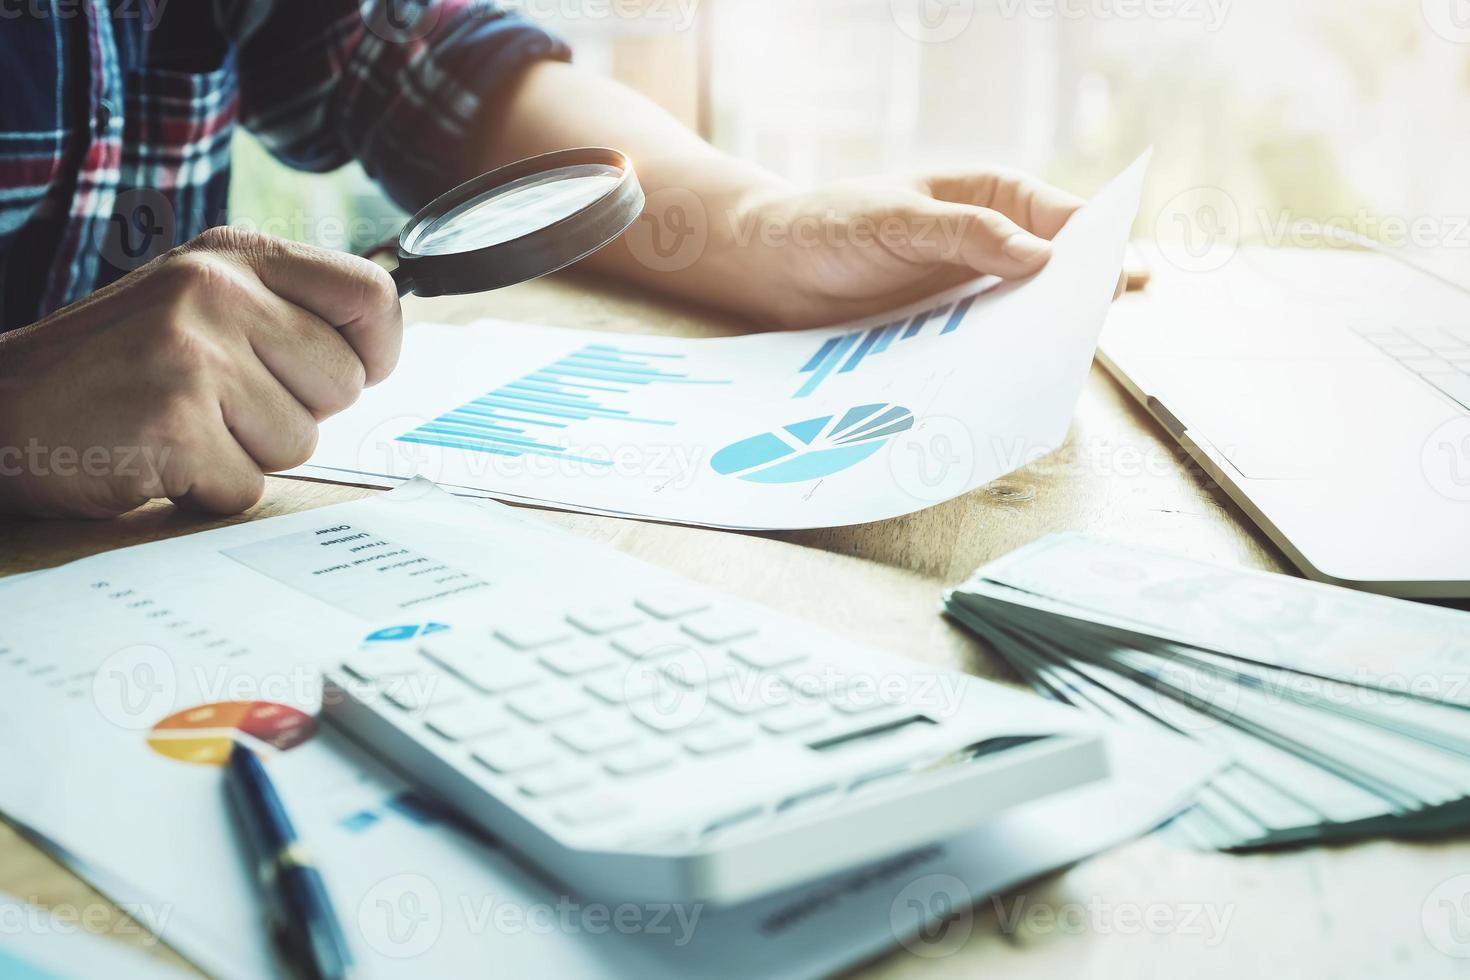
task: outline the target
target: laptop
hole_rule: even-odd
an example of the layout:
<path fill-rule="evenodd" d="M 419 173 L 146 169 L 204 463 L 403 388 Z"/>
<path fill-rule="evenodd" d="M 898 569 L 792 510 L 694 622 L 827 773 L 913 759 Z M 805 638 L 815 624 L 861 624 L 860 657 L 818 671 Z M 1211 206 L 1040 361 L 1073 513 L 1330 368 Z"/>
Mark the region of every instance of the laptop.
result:
<path fill-rule="evenodd" d="M 1138 252 L 1151 271 L 1148 287 L 1120 298 L 1110 313 L 1099 349 L 1099 360 L 1302 571 L 1313 579 L 1400 597 L 1470 598 L 1470 291 L 1390 255 L 1366 251 L 1247 248 L 1170 259 L 1155 246 L 1141 245 Z"/>

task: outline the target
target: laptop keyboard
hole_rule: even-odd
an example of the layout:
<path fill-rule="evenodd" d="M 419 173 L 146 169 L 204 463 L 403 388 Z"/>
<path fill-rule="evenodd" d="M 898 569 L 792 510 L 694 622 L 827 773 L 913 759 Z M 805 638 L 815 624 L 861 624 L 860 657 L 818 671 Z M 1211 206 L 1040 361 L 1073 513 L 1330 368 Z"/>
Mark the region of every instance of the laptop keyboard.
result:
<path fill-rule="evenodd" d="M 1470 327 L 1388 327 L 1378 323 L 1358 323 L 1353 325 L 1356 333 L 1470 412 Z"/>

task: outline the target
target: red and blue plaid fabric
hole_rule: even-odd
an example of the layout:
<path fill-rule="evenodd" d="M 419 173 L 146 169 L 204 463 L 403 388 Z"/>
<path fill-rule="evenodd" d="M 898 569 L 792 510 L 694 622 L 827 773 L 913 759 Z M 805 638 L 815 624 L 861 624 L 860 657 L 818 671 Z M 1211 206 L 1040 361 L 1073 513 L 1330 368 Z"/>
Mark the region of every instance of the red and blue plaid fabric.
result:
<path fill-rule="evenodd" d="M 400 205 L 412 211 L 466 175 L 462 170 L 475 155 L 463 145 L 502 81 L 534 60 L 571 56 L 558 40 L 488 0 L 28 0 L 0 16 L 0 330 L 19 326 L 88 295 L 166 249 L 226 220 L 232 134 L 241 123 L 289 166 L 320 173 L 356 160 Z"/>

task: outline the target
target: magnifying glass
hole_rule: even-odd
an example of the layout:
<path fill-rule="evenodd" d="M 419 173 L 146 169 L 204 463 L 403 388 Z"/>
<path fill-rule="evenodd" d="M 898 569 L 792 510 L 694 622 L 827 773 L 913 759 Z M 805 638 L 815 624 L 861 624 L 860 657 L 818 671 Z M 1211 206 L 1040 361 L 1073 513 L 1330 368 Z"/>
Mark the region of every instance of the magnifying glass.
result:
<path fill-rule="evenodd" d="M 494 290 L 543 276 L 578 262 L 621 236 L 640 215 L 646 200 L 631 162 L 623 153 L 602 147 L 551 152 L 492 171 L 446 192 L 417 213 L 403 228 L 398 243 L 399 266 L 393 273 L 400 297 L 412 293 L 422 296 L 456 295 Z"/>

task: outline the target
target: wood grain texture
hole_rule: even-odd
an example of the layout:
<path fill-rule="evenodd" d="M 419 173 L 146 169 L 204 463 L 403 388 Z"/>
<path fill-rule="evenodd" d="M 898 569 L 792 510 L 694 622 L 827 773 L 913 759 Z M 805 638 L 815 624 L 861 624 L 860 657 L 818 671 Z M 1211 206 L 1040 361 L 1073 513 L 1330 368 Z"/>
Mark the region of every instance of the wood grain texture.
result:
<path fill-rule="evenodd" d="M 1151 837 L 981 905 L 952 922 L 946 939 L 916 954 L 900 950 L 858 972 L 874 978 L 975 976 L 1082 980 L 1241 977 L 1429 978 L 1463 976 L 1465 963 L 1436 950 L 1429 935 L 1446 912 L 1429 900 L 1439 883 L 1470 872 L 1470 842 L 1377 843 L 1245 857 L 1186 852 Z M 549 512 L 546 520 L 706 583 L 812 620 L 837 632 L 939 665 L 1005 678 L 1006 673 L 981 645 L 937 615 L 941 588 L 959 582 L 976 566 L 1052 532 L 1077 530 L 1259 568 L 1285 570 L 1283 559 L 1100 369 L 1093 370 L 1065 448 L 973 494 L 901 519 L 854 527 L 770 534 L 741 534 Z M 706 311 L 654 301 L 602 282 L 560 276 L 483 297 L 408 301 L 406 319 L 461 323 L 485 316 L 599 329 L 693 336 L 728 336 L 752 327 Z M 47 567 L 117 547 L 170 537 L 225 524 L 156 503 L 119 520 L 106 522 L 0 522 L 0 575 Z M 0 827 L 0 889 L 50 906 L 109 909 L 107 901 L 15 834 Z M 362 497 L 376 491 L 272 478 L 262 503 L 237 520 L 255 520 Z M 152 944 L 114 917 L 122 942 Z M 153 942 L 154 955 L 173 956 Z"/>

